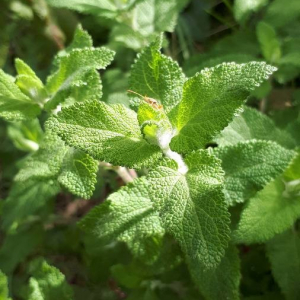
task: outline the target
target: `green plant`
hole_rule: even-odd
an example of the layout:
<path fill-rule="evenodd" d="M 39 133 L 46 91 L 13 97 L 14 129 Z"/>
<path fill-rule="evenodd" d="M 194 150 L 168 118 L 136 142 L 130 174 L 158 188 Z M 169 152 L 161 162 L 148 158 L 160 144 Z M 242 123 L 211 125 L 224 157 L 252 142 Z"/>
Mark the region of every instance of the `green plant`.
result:
<path fill-rule="evenodd" d="M 72 42 L 54 57 L 52 65 L 43 69 L 52 71 L 44 83 L 28 64 L 17 57 L 14 62 L 16 77 L 0 70 L 0 116 L 3 121 L 1 160 L 1 206 L 0 299 L 130 299 L 209 299 L 297 299 L 299 295 L 300 266 L 299 261 L 300 245 L 299 228 L 300 206 L 299 98 L 296 35 L 283 21 L 289 19 L 299 22 L 297 13 L 290 9 L 280 18 L 275 17 L 282 8 L 283 1 L 235 1 L 234 8 L 228 0 L 224 8 L 230 12 L 223 21 L 230 24 L 234 17 L 240 25 L 239 29 L 209 45 L 206 53 L 192 55 L 186 34 L 188 25 L 179 13 L 189 1 L 112 1 L 94 2 L 90 0 L 66 1 L 46 0 L 53 7 L 64 7 L 94 16 L 93 22 L 106 22 L 111 31 L 106 47 L 94 47 L 92 38 L 80 25 L 76 28 Z M 183 68 L 166 53 L 174 55 L 172 41 L 158 32 L 175 30 L 182 48 Z M 283 110 L 275 110 L 270 94 L 288 88 L 292 89 L 292 98 Z M 119 62 L 125 48 L 142 49 L 129 70 Z M 137 16 L 137 12 L 145 12 L 145 5 L 157 13 L 149 24 L 149 15 Z M 263 15 L 250 24 L 250 15 L 259 12 Z M 248 32 L 245 25 L 254 26 L 257 32 Z M 42 1 L 28 6 L 35 8 L 47 3 Z M 48 10 L 50 16 L 56 16 L 60 10 Z M 139 18 L 138 28 L 134 28 L 133 18 Z M 211 16 L 219 17 L 211 5 Z M 127 52 L 123 60 L 130 58 L 133 52 Z M 152 27 L 151 31 L 143 31 L 144 26 Z M 177 17 L 180 25 L 174 29 Z"/>

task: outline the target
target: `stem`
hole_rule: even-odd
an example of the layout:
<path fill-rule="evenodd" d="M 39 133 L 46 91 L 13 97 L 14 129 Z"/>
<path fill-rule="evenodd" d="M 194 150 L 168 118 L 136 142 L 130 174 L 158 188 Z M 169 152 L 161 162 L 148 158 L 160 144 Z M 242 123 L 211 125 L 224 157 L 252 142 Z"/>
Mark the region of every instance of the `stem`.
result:
<path fill-rule="evenodd" d="M 224 3 L 228 9 L 229 9 L 232 13 L 233 9 L 231 5 L 228 0 L 223 0 Z"/>
<path fill-rule="evenodd" d="M 138 176 L 135 170 L 134 169 L 130 169 L 120 166 L 114 166 L 109 163 L 104 162 L 100 162 L 100 166 L 105 166 L 103 167 L 109 168 L 115 171 L 123 181 L 126 184 L 131 182 L 135 180 Z"/>
<path fill-rule="evenodd" d="M 184 175 L 188 172 L 188 168 L 180 154 L 171 150 L 169 146 L 172 138 L 176 132 L 175 130 L 171 131 L 167 131 L 158 137 L 157 142 L 158 145 L 166 157 L 167 157 L 173 160 L 177 163 L 178 167 L 178 172 L 179 172 Z"/>
<path fill-rule="evenodd" d="M 185 175 L 188 171 L 188 167 L 185 163 L 182 157 L 179 153 L 172 151 L 169 147 L 166 149 L 162 149 L 165 156 L 169 158 L 174 160 L 177 163 L 178 167 L 178 172 L 179 172 L 183 175 Z"/>
<path fill-rule="evenodd" d="M 136 174 L 133 176 L 132 175 L 127 168 L 119 166 L 119 167 L 116 168 L 116 171 L 117 173 L 122 179 L 126 184 L 135 181 L 133 180 L 137 177 Z M 132 170 L 133 171 L 135 172 L 136 171 Z"/>

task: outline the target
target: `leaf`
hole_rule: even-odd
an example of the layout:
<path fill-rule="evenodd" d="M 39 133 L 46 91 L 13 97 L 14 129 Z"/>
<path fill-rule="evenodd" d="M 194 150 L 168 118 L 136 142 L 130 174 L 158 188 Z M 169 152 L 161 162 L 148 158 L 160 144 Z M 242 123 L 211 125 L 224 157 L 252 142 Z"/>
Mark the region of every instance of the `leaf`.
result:
<path fill-rule="evenodd" d="M 31 216 L 36 213 L 39 209 L 43 208 L 49 200 L 57 194 L 60 190 L 58 184 L 52 180 L 43 180 L 41 179 L 37 180 L 33 178 L 25 181 L 16 181 L 11 188 L 8 198 L 5 200 L 3 208 L 2 227 L 7 230 L 13 225 L 16 227 L 27 218 Z"/>
<path fill-rule="evenodd" d="M 239 116 L 235 118 L 221 133 L 215 140 L 221 146 L 232 145 L 236 144 L 241 141 L 245 141 L 254 139 L 261 140 L 265 140 L 274 141 L 284 147 L 289 149 L 293 149 L 296 145 L 295 141 L 293 139 L 290 134 L 276 127 L 274 123 L 270 118 L 254 109 L 245 106 L 243 113 Z"/>
<path fill-rule="evenodd" d="M 251 14 L 258 11 L 270 1 L 267 0 L 235 0 L 234 9 L 234 14 L 235 18 L 239 23 L 243 23 L 248 19 Z"/>
<path fill-rule="evenodd" d="M 16 84 L 24 94 L 30 98 L 37 103 L 44 103 L 46 100 L 48 96 L 44 86 L 42 82 L 36 75 L 34 71 L 23 61 L 19 59 L 15 59 L 15 65 L 18 75 L 16 78 Z"/>
<path fill-rule="evenodd" d="M 106 48 L 85 48 L 83 49 L 75 49 L 61 58 L 59 69 L 47 79 L 47 85 L 46 85 L 48 92 L 52 94 L 51 98 L 45 105 L 45 109 L 50 110 L 55 108 L 59 103 L 64 102 L 67 97 L 72 97 L 79 101 L 83 101 L 87 97 L 97 99 L 101 97 L 102 93 L 100 79 L 96 69 L 105 69 L 112 60 L 114 55 L 114 52 Z"/>
<path fill-rule="evenodd" d="M 31 263 L 31 268 L 30 272 L 32 276 L 29 281 L 29 294 L 27 299 L 32 300 L 58 300 L 56 299 L 65 300 L 73 300 L 73 292 L 71 288 L 68 284 L 66 280 L 64 275 L 56 268 L 48 264 L 45 260 L 41 259 L 37 259 Z"/>
<path fill-rule="evenodd" d="M 31 179 L 35 179 L 36 181 L 48 179 L 56 179 L 60 171 L 62 164 L 64 158 L 68 150 L 63 141 L 60 140 L 57 136 L 46 133 L 42 140 L 40 144 L 39 150 L 34 153 L 26 158 L 23 162 L 22 167 L 18 173 L 15 178 L 16 181 L 26 181 Z"/>
<path fill-rule="evenodd" d="M 170 58 L 160 53 L 160 50 L 162 43 L 163 36 L 161 34 L 159 37 L 139 54 L 137 59 L 132 68 L 130 79 L 130 86 L 131 90 L 155 99 L 163 105 L 165 111 L 169 113 L 175 105 L 179 103 L 182 93 L 182 88 L 185 77 L 177 63 Z"/>
<path fill-rule="evenodd" d="M 168 166 L 161 166 L 150 172 L 148 176 L 148 188 L 151 194 L 151 198 L 160 214 L 163 226 L 175 237 L 191 264 L 200 262 L 207 268 L 212 268 L 217 266 L 224 254 L 227 245 L 229 233 L 229 216 L 222 191 L 223 185 L 223 172 L 221 168 L 220 161 L 202 149 L 187 156 L 185 161 L 189 169 L 188 173 L 184 175 Z"/>
<path fill-rule="evenodd" d="M 156 0 L 149 0 L 147 1 L 142 1 L 136 5 L 134 12 L 134 20 L 136 23 L 137 28 L 134 30 L 141 32 L 143 35 L 152 33 L 169 32 L 173 32 L 177 22 L 177 18 L 180 12 L 188 2 L 188 0 L 170 0 L 166 1 Z M 144 14 L 146 10 L 147 14 Z"/>
<path fill-rule="evenodd" d="M 261 243 L 268 240 L 292 226 L 296 219 L 300 217 L 300 196 L 290 195 L 286 189 L 285 185 L 281 178 L 279 178 L 270 183 L 261 191 L 256 194 L 256 196 L 251 199 L 248 205 L 243 212 L 237 229 L 234 234 L 236 242 L 249 244 L 252 243 Z"/>
<path fill-rule="evenodd" d="M 89 101 L 82 104 L 76 104 L 72 107 L 63 109 L 57 116 L 49 119 L 47 126 L 51 130 L 59 135 L 67 144 L 83 151 L 89 154 L 96 159 L 118 165 L 130 167 L 139 167 L 145 165 L 153 166 L 151 165 L 163 155 L 157 146 L 151 145 L 143 138 L 137 119 L 136 113 L 119 104 L 113 105 L 108 105 L 102 102 L 94 101 Z"/>
<path fill-rule="evenodd" d="M 118 283 L 125 287 L 133 289 L 139 287 L 141 283 L 144 278 L 143 278 L 142 274 L 139 274 L 138 269 L 133 265 L 128 265 L 119 264 L 111 266 L 111 270 L 112 276 L 116 279 Z"/>
<path fill-rule="evenodd" d="M 76 49 L 93 48 L 93 42 L 91 37 L 88 33 L 88 32 L 84 30 L 80 24 L 79 24 L 76 29 L 71 44 L 66 48 L 60 51 L 56 56 L 54 60 L 54 65 L 59 65 L 61 58 L 72 52 L 72 50 Z"/>
<path fill-rule="evenodd" d="M 227 248 L 225 255 L 222 259 L 220 263 L 216 268 L 207 270 L 203 266 L 191 263 L 189 266 L 192 276 L 202 294 L 204 295 L 206 300 L 214 300 L 225 299 L 236 300 L 240 299 L 239 292 L 239 286 L 241 278 L 240 267 L 240 261 L 238 251 L 235 246 L 231 245 Z"/>
<path fill-rule="evenodd" d="M 137 256 L 151 259 L 155 258 L 160 247 L 160 240 L 164 232 L 163 227 L 175 237 L 190 262 L 197 264 L 201 263 L 207 268 L 212 268 L 217 266 L 225 252 L 229 236 L 229 216 L 222 191 L 222 185 L 223 173 L 220 165 L 220 161 L 203 150 L 192 154 L 187 157 L 186 161 L 190 169 L 188 173 L 184 175 L 175 170 L 176 164 L 172 162 L 165 163 L 150 172 L 146 177 L 142 177 L 110 196 L 104 203 L 95 208 L 81 221 L 81 225 L 86 231 L 91 232 L 99 238 L 109 241 L 115 239 L 126 242 L 131 251 Z"/>
<path fill-rule="evenodd" d="M 114 2 L 109 0 L 101 0 L 100 2 L 97 0 L 66 0 L 68 1 L 62 0 L 46 0 L 49 5 L 60 8 L 66 8 L 70 9 L 75 10 L 82 13 L 95 15 L 100 17 L 113 18 L 117 16 L 119 11 L 127 10 L 131 7 L 137 2 L 142 0 L 119 1 Z"/>
<path fill-rule="evenodd" d="M 115 240 L 121 241 L 126 243 L 131 251 L 135 256 L 148 261 L 153 261 L 158 256 L 165 229 L 162 228 L 158 213 L 154 209 L 148 194 L 147 182 L 143 176 L 132 183 L 120 189 L 118 192 L 114 193 L 102 204 L 93 209 L 80 223 L 81 227 L 86 231 L 107 242 Z"/>
<path fill-rule="evenodd" d="M 26 258 L 30 253 L 34 252 L 41 243 L 43 241 L 44 233 L 43 229 L 40 227 L 30 227 L 29 229 L 21 230 L 15 233 L 11 233 L 6 235 L 0 249 L 0 266 L 1 270 L 7 274 L 12 274 L 18 264 L 24 262 Z"/>
<path fill-rule="evenodd" d="M 9 295 L 8 282 L 7 278 L 4 273 L 0 271 L 0 299 L 3 300 L 11 300 L 11 298 L 9 298 Z"/>
<path fill-rule="evenodd" d="M 292 162 L 289 167 L 285 172 L 284 174 L 284 178 L 288 181 L 290 181 L 300 179 L 300 149 L 297 149 L 297 155 Z"/>
<path fill-rule="evenodd" d="M 6 120 L 11 121 L 17 121 L 35 118 L 40 112 L 40 107 L 24 94 L 21 91 L 13 81 L 11 77 L 0 70 L 0 116 Z"/>
<path fill-rule="evenodd" d="M 96 177 L 98 168 L 98 162 L 92 158 L 87 154 L 83 152 L 70 148 L 64 159 L 62 166 L 61 172 L 58 178 L 58 182 L 67 188 L 70 192 L 83 198 L 88 199 L 92 196 L 97 181 Z"/>
<path fill-rule="evenodd" d="M 291 25 L 296 21 L 300 14 L 300 2 L 297 0 L 291 0 L 289 1 L 289 5 L 287 6 L 285 1 L 283 0 L 274 0 L 276 1 L 272 1 L 268 7 L 265 18 L 265 21 L 271 24 L 276 28 L 285 27 L 289 25 Z"/>
<path fill-rule="evenodd" d="M 181 153 L 186 153 L 204 147 L 218 133 L 224 128 L 241 109 L 241 107 L 249 95 L 251 91 L 269 77 L 276 69 L 262 62 L 251 62 L 246 64 L 224 63 L 213 68 L 205 69 L 185 82 L 183 89 L 183 95 L 180 103 L 171 118 L 171 120 L 177 129 L 178 133 L 172 140 L 171 147 L 174 151 Z"/>
<path fill-rule="evenodd" d="M 41 142 L 43 134 L 38 118 L 35 119 L 21 122 L 15 122 L 10 124 L 7 129 L 7 134 L 14 144 L 15 147 L 23 151 L 32 152 L 37 151 L 39 147 L 39 143 Z"/>
<path fill-rule="evenodd" d="M 287 150 L 274 142 L 266 141 L 259 141 L 253 140 L 251 141 L 241 142 L 231 146 L 219 147 L 215 149 L 214 153 L 218 158 L 222 160 L 222 167 L 225 172 L 225 189 L 224 189 L 226 201 L 228 205 L 232 205 L 243 202 L 254 196 L 256 192 L 260 190 L 269 182 L 274 179 L 283 172 L 290 163 L 292 159 L 296 155 L 294 151 Z"/>
<path fill-rule="evenodd" d="M 256 29 L 258 40 L 260 44 L 262 51 L 263 54 L 266 60 L 271 63 L 278 63 L 281 57 L 281 50 L 280 43 L 277 37 L 276 32 L 272 26 L 265 22 L 260 21 L 262 22 L 259 22 Z"/>
<path fill-rule="evenodd" d="M 274 237 L 274 238 L 267 243 L 267 254 L 271 262 L 272 270 L 273 275 L 275 279 L 280 287 L 287 300 L 294 300 L 298 299 L 300 292 L 300 284 L 299 286 L 300 278 L 300 237 L 299 232 L 292 229 Z"/>

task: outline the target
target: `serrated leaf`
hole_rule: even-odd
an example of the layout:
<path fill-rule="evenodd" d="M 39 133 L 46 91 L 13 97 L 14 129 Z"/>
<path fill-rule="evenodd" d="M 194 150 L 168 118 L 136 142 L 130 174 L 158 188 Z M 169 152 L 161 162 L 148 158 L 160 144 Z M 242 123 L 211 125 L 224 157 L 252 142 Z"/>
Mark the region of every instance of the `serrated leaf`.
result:
<path fill-rule="evenodd" d="M 225 186 L 224 190 L 225 194 L 225 198 L 228 205 L 232 205 L 243 202 L 254 196 L 255 193 L 260 190 L 269 182 L 274 179 L 284 171 L 295 155 L 294 151 L 287 150 L 274 142 L 266 141 L 261 141 L 251 140 L 253 141 L 241 142 L 231 146 L 219 147 L 215 149 L 214 153 L 218 158 L 222 160 L 222 167 L 225 172 Z"/>
<path fill-rule="evenodd" d="M 300 278 L 300 236 L 298 231 L 292 229 L 274 237 L 274 238 L 267 243 L 267 254 L 271 262 L 272 270 L 273 275 L 275 279 L 280 287 L 287 300 L 295 300 L 299 298 L 300 292 L 300 284 L 299 286 Z"/>
<path fill-rule="evenodd" d="M 54 63 L 56 65 L 58 65 L 62 57 L 66 56 L 69 53 L 73 50 L 76 49 L 92 48 L 93 46 L 93 42 L 91 37 L 88 33 L 88 32 L 84 30 L 80 24 L 76 27 L 72 42 L 68 46 L 68 47 L 60 51 L 55 58 Z"/>
<path fill-rule="evenodd" d="M 73 292 L 71 288 L 66 281 L 65 276 L 56 268 L 48 264 L 45 260 L 41 259 L 37 259 L 31 263 L 31 268 L 30 272 L 32 276 L 29 281 L 29 294 L 27 299 L 32 300 L 55 300 L 59 299 L 64 300 L 73 300 Z"/>
<path fill-rule="evenodd" d="M 239 286 L 241 278 L 239 253 L 235 246 L 230 245 L 227 249 L 225 254 L 220 263 L 216 268 L 207 270 L 200 263 L 199 265 L 191 263 L 189 266 L 192 276 L 200 291 L 205 297 L 205 299 L 210 300 L 228 299 L 233 300 L 240 300 L 239 291 Z"/>
<path fill-rule="evenodd" d="M 45 104 L 45 109 L 50 110 L 55 108 L 59 103 L 64 102 L 66 98 L 70 96 L 80 101 L 86 100 L 82 97 L 87 94 L 94 97 L 94 99 L 100 98 L 102 94 L 100 79 L 96 71 L 98 69 L 104 69 L 113 60 L 114 52 L 106 48 L 85 48 L 83 49 L 75 49 L 61 58 L 60 61 L 60 65 L 58 71 L 56 72 L 47 79 L 47 89 L 52 95 L 51 99 Z"/>
<path fill-rule="evenodd" d="M 65 146 L 64 142 L 57 137 L 57 136 L 46 133 L 42 140 L 38 151 L 27 157 L 23 162 L 22 167 L 18 173 L 15 178 L 16 181 L 26 181 L 31 179 L 35 179 L 36 181 L 48 179 L 55 179 L 60 171 L 64 157 L 68 151 L 68 147 Z"/>
<path fill-rule="evenodd" d="M 24 94 L 30 98 L 34 101 L 38 103 L 43 103 L 47 98 L 48 97 L 47 92 L 42 82 L 36 75 L 34 71 L 23 61 L 19 59 L 15 59 L 15 66 L 18 74 L 16 78 L 16 84 Z"/>
<path fill-rule="evenodd" d="M 21 91 L 10 76 L 6 74 L 0 69 L 0 116 L 9 121 L 17 121 L 35 118 L 40 112 L 40 107 L 24 94 Z"/>
<path fill-rule="evenodd" d="M 251 14 L 258 11 L 270 1 L 268 0 L 235 0 L 234 9 L 234 14 L 235 18 L 238 22 L 243 23 L 247 20 L 250 15 Z"/>
<path fill-rule="evenodd" d="M 278 63 L 281 57 L 281 50 L 280 43 L 277 37 L 276 32 L 272 26 L 265 22 L 260 21 L 262 22 L 259 22 L 256 28 L 257 37 L 261 47 L 262 51 L 263 54 L 266 60 L 271 63 Z"/>
<path fill-rule="evenodd" d="M 60 174 L 57 181 L 61 184 L 74 194 L 87 199 L 91 197 L 93 193 L 97 179 L 96 181 L 96 176 L 98 168 L 98 161 L 95 160 L 87 154 L 78 150 L 70 148 L 67 154 L 65 155 Z"/>
<path fill-rule="evenodd" d="M 164 230 L 161 225 L 159 215 L 154 209 L 148 193 L 147 182 L 145 178 L 141 178 L 128 185 L 112 195 L 102 204 L 92 210 L 80 223 L 85 230 L 91 232 L 99 238 L 103 239 L 108 242 L 115 240 L 125 242 L 134 255 L 148 261 L 153 261 L 159 253 L 160 247 L 164 233 Z"/>
<path fill-rule="evenodd" d="M 241 109 L 241 107 L 249 95 L 251 91 L 269 77 L 276 69 L 268 65 L 263 62 L 252 62 L 244 64 L 225 63 L 209 69 L 205 69 L 188 80 L 184 84 L 182 100 L 170 118 L 179 132 L 171 141 L 171 148 L 175 151 L 181 153 L 186 153 L 204 147 L 218 133 L 224 128 Z"/>
<path fill-rule="evenodd" d="M 4 273 L 3 274 L 1 270 L 0 272 L 0 299 L 3 300 L 11 300 L 11 298 L 9 298 L 9 295 L 8 282 L 7 278 Z"/>
<path fill-rule="evenodd" d="M 206 268 L 212 268 L 217 266 L 224 254 L 228 239 L 229 231 L 228 225 L 229 221 L 229 217 L 222 192 L 223 172 L 221 168 L 220 161 L 203 150 L 191 154 L 186 157 L 185 161 L 189 169 L 188 173 L 184 175 L 170 167 L 166 166 L 158 167 L 147 175 L 149 183 L 148 189 L 151 191 L 151 198 L 160 214 L 163 226 L 172 234 L 179 243 L 183 251 L 191 263 L 197 263 L 201 262 Z"/>
<path fill-rule="evenodd" d="M 236 242 L 249 244 L 252 243 L 261 243 L 268 240 L 292 226 L 296 219 L 300 217 L 300 196 L 290 195 L 287 190 L 285 184 L 281 178 L 279 178 L 270 183 L 261 191 L 256 194 L 257 195 L 250 200 L 248 206 L 244 209 L 237 229 L 234 234 Z"/>
<path fill-rule="evenodd" d="M 52 131 L 57 133 L 66 143 L 87 153 L 96 159 L 108 162 L 114 165 L 118 165 L 130 167 L 139 167 L 145 165 L 151 165 L 163 155 L 157 146 L 151 145 L 143 138 L 137 119 L 136 113 L 119 104 L 113 105 L 108 105 L 102 102 L 94 101 L 89 101 L 82 104 L 76 104 L 69 108 L 63 109 L 57 116 L 50 119 L 47 125 Z"/>
<path fill-rule="evenodd" d="M 221 133 L 215 140 L 221 146 L 232 145 L 242 141 L 252 140 L 253 139 L 274 141 L 286 148 L 292 149 L 297 145 L 293 139 L 290 134 L 276 127 L 274 123 L 270 118 L 254 109 L 248 107 L 244 107 L 244 111 L 241 115 L 236 117 Z"/>
<path fill-rule="evenodd" d="M 72 193 L 76 195 L 87 199 L 90 198 L 94 190 L 96 182 L 96 176 L 98 168 L 98 162 L 85 153 L 67 146 L 65 144 L 58 136 L 51 134 L 47 132 L 41 142 L 39 150 L 32 155 L 26 158 L 22 163 L 22 167 L 14 179 L 17 181 L 26 181 L 34 178 L 37 182 L 40 180 L 57 179 L 60 184 L 66 188 Z"/>
<path fill-rule="evenodd" d="M 163 105 L 165 111 L 169 113 L 175 105 L 179 103 L 182 93 L 182 88 L 185 77 L 177 63 L 170 58 L 160 53 L 163 36 L 162 35 L 158 38 L 139 54 L 137 59 L 131 70 L 130 81 L 130 86 L 131 90 L 155 99 Z"/>

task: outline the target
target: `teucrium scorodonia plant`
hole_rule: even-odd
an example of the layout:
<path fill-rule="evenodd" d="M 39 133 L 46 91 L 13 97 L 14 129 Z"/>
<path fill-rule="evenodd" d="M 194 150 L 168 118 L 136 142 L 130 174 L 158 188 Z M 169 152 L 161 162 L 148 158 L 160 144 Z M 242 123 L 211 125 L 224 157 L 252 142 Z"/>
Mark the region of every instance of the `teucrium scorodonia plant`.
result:
<path fill-rule="evenodd" d="M 63 188 L 83 198 L 90 198 L 94 192 L 99 161 L 113 165 L 142 170 L 144 175 L 109 196 L 105 202 L 92 209 L 79 223 L 82 229 L 107 244 L 116 241 L 124 242 L 136 260 L 141 260 L 147 264 L 159 263 L 163 260 L 170 236 L 179 245 L 194 281 L 206 299 L 239 299 L 240 263 L 236 243 L 264 242 L 289 228 L 300 214 L 300 207 L 290 189 L 286 193 L 284 179 L 281 175 L 293 159 L 295 143 L 291 136 L 276 128 L 270 119 L 251 109 L 243 107 L 251 91 L 269 78 L 276 69 L 263 62 L 252 62 L 241 64 L 230 62 L 201 70 L 191 78 L 186 77 L 177 63 L 161 53 L 162 34 L 139 54 L 131 70 L 129 88 L 135 93 L 128 93 L 132 99 L 132 109 L 120 104 L 110 105 L 101 100 L 102 88 L 98 70 L 107 68 L 115 54 L 107 48 L 94 48 L 90 36 L 79 26 L 72 44 L 56 56 L 52 73 L 44 85 L 29 66 L 20 60 L 15 61 L 18 75 L 15 79 L 1 71 L 0 76 L 0 116 L 8 121 L 19 122 L 10 126 L 10 137 L 18 148 L 32 153 L 23 160 L 3 209 L 4 213 L 2 228 L 8 232 L 21 228 L 29 216 L 44 209 Z M 36 270 L 45 269 L 43 277 L 38 271 L 30 280 L 30 298 L 39 290 L 46 294 L 53 286 L 43 283 L 53 272 L 63 287 L 56 296 L 69 299 L 72 294 L 61 273 L 40 259 L 36 264 Z M 249 204 L 243 212 L 239 225 L 231 234 L 229 207 L 249 200 Z M 282 255 L 274 250 L 275 240 L 269 244 L 271 260 L 277 270 L 273 257 Z M 42 111 L 48 118 L 43 132 L 38 118 Z M 275 215 L 280 221 L 274 227 L 270 224 Z M 7 266 L 7 273 L 14 269 L 17 262 Z M 268 135 L 262 135 L 260 128 L 269 128 Z M 211 142 L 217 142 L 219 146 L 214 149 L 209 147 Z M 292 201 L 282 203 L 283 194 Z M 34 247 L 37 243 L 33 237 L 29 247 Z M 119 266 L 112 270 L 117 274 L 123 268 Z M 136 97 L 135 92 L 146 97 Z M 268 209 L 269 202 L 274 206 Z"/>
<path fill-rule="evenodd" d="M 260 189 L 284 170 L 294 155 L 292 151 L 285 149 L 274 142 L 260 141 L 243 142 L 233 146 L 228 146 L 215 151 L 205 148 L 232 120 L 234 116 L 242 112 L 244 103 L 251 91 L 269 77 L 276 69 L 263 62 L 252 62 L 244 64 L 224 63 L 213 68 L 203 70 L 191 78 L 186 78 L 177 63 L 160 52 L 162 37 L 159 37 L 139 54 L 131 70 L 130 89 L 138 93 L 157 100 L 158 104 L 149 103 L 141 99 L 135 99 L 135 103 L 139 103 L 136 111 L 119 104 L 109 105 L 98 100 L 88 98 L 83 102 L 64 109 L 46 123 L 48 130 L 56 134 L 70 146 L 89 154 L 96 159 L 116 165 L 139 169 L 143 167 L 149 168 L 149 173 L 113 194 L 102 204 L 92 210 L 80 223 L 81 227 L 102 239 L 124 241 L 136 257 L 157 257 L 165 233 L 171 234 L 180 245 L 195 281 L 208 298 L 217 299 L 218 291 L 213 292 L 207 287 L 226 277 L 229 272 L 234 279 L 225 280 L 224 289 L 219 293 L 227 293 L 233 300 L 238 294 L 237 290 L 239 279 L 238 258 L 233 246 L 228 247 L 230 233 L 229 222 L 228 204 L 244 201 L 243 195 L 252 183 L 246 182 L 242 164 L 251 166 L 253 170 L 249 170 L 249 177 L 256 171 L 252 159 L 264 169 L 254 181 L 256 191 Z M 230 171 L 226 168 L 226 157 L 230 153 L 236 159 L 231 168 L 236 168 L 235 177 L 241 176 L 241 183 L 234 186 Z M 275 165 L 271 162 L 274 156 L 280 155 L 282 160 Z M 213 272 L 219 272 L 219 276 L 213 276 Z M 226 173 L 225 179 L 221 159 Z"/>

